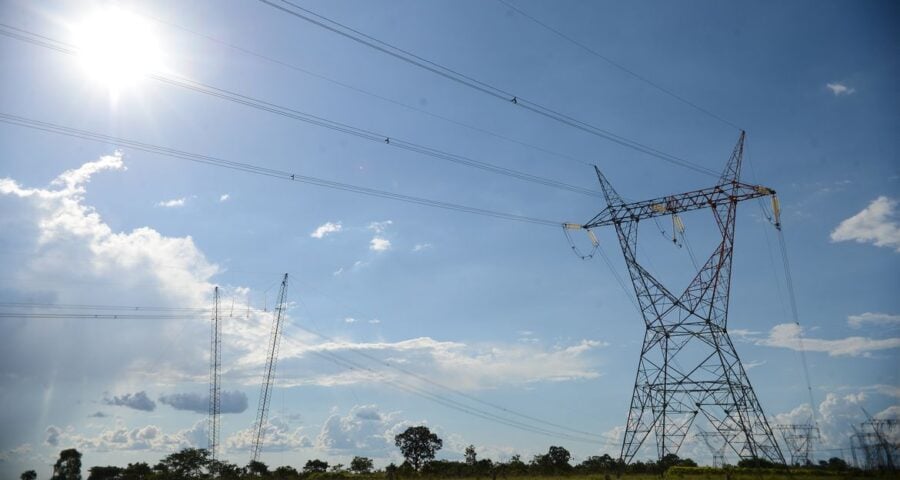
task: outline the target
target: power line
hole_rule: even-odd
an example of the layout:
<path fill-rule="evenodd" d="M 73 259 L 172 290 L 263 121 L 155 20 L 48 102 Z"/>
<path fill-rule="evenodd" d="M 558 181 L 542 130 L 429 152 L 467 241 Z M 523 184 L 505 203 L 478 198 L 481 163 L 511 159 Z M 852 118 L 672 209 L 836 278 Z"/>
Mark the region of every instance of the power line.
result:
<path fill-rule="evenodd" d="M 407 51 L 304 8 L 288 0 L 282 0 L 278 3 L 289 5 L 290 8 L 269 0 L 258 0 L 263 3 L 281 11 L 408 63 L 478 91 L 482 93 L 518 106 L 537 114 L 620 145 L 658 158 L 665 161 L 700 173 L 718 178 L 720 173 L 695 163 L 593 125 L 524 98 Z"/>
<path fill-rule="evenodd" d="M 529 182 L 595 197 L 600 197 L 600 192 L 559 181 L 432 148 L 380 133 L 342 123 L 294 109 L 251 97 L 179 76 L 148 73 L 147 77 L 162 83 L 186 89 L 291 119 L 318 126 L 356 137 L 450 162 Z M 37 33 L 0 23 L 0 34 L 28 43 L 71 55 L 77 55 L 78 51 L 71 45 Z"/>
<path fill-rule="evenodd" d="M 132 11 L 136 15 L 146 18 L 155 22 L 193 35 L 261 60 L 284 67 L 347 89 L 385 102 L 465 128 L 513 143 L 584 166 L 591 166 L 591 163 L 560 152 L 555 151 L 513 138 L 487 129 L 473 125 L 408 104 L 361 88 L 283 60 L 222 40 L 212 36 L 151 15 Z"/>
<path fill-rule="evenodd" d="M 491 402 L 487 402 L 448 386 L 435 382 L 408 370 L 397 367 L 363 352 L 353 351 L 365 358 L 392 368 L 403 374 L 461 396 L 469 400 L 536 422 L 575 432 L 572 434 L 551 430 L 522 421 L 509 418 L 463 403 L 400 380 L 384 378 L 380 372 L 333 352 L 325 351 L 308 350 L 308 352 L 350 370 L 362 370 L 380 378 L 383 383 L 463 413 L 521 430 L 556 438 L 593 444 L 597 444 L 598 440 L 590 437 L 596 434 L 568 427 L 515 411 Z M 27 314 L 12 312 L 0 312 L 0 318 L 18 317 L 32 319 L 40 318 L 55 319 L 105 319 L 109 320 L 126 319 L 152 319 L 157 320 L 180 319 L 199 319 L 199 316 L 180 316 L 113 314 L 37 313 Z M 77 305 L 81 308 L 92 308 L 101 312 L 116 309 L 135 310 L 167 310 L 167 307 L 129 307 L 102 305 Z M 325 334 L 303 327 L 289 323 L 289 325 L 317 336 L 332 343 L 339 343 Z M 67 308 L 65 304 L 33 304 L 48 308 Z M 13 302 L 0 302 L 0 306 L 19 305 Z M 177 310 L 200 310 L 198 309 L 180 308 Z M 220 318 L 229 318 L 233 315 L 225 315 Z"/>
<path fill-rule="evenodd" d="M 546 226 L 558 227 L 562 222 L 502 212 L 406 195 L 303 175 L 296 174 L 285 171 L 198 154 L 131 140 L 63 126 L 0 112 L 0 122 L 32 129 L 96 142 L 128 147 L 146 152 L 242 172 L 333 189 L 431 207 L 496 218 Z"/>
<path fill-rule="evenodd" d="M 630 69 L 559 30 L 531 15 L 520 8 L 515 6 L 504 0 L 496 0 L 500 3 L 515 11 L 521 15 L 549 31 L 618 69 L 643 82 L 661 92 L 666 94 L 708 116 L 738 130 L 743 130 L 742 128 L 720 116 L 706 109 L 678 94 L 658 84 Z"/>

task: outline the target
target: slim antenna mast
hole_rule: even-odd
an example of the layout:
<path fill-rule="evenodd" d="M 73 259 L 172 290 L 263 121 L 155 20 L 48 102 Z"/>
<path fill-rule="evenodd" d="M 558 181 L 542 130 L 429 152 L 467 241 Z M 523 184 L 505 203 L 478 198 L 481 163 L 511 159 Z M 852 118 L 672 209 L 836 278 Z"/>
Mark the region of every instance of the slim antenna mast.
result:
<path fill-rule="evenodd" d="M 209 411 L 208 428 L 208 448 L 210 455 L 214 461 L 217 457 L 217 450 L 219 445 L 220 427 L 221 388 L 220 381 L 221 353 L 221 329 L 219 311 L 219 289 L 217 285 L 214 290 L 214 304 L 211 322 L 210 349 Z"/>
<path fill-rule="evenodd" d="M 283 315 L 285 308 L 288 274 L 285 272 L 275 306 L 272 328 L 268 345 L 268 356 L 264 371 L 255 426 L 256 434 L 252 449 L 252 461 L 258 461 L 263 443 L 268 414 L 268 410 L 272 393 L 283 319 Z"/>

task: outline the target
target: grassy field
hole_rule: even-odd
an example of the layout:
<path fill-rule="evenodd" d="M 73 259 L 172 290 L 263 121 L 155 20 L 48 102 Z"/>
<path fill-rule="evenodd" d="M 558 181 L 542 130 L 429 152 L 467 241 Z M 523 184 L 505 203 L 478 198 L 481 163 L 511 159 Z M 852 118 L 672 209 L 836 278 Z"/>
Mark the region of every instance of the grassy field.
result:
<path fill-rule="evenodd" d="M 664 479 L 670 480 L 782 480 L 795 479 L 802 480 L 823 478 L 829 480 L 900 479 L 900 474 L 896 473 L 891 474 L 885 473 L 878 474 L 871 472 L 824 472 L 820 470 L 793 470 L 786 472 L 782 472 L 766 470 L 715 470 L 701 467 L 692 472 L 679 469 L 670 472 L 665 475 L 651 474 L 626 473 L 619 476 L 615 474 L 603 474 L 560 476 L 534 476 L 508 477 L 508 479 L 525 480 L 656 480 Z"/>

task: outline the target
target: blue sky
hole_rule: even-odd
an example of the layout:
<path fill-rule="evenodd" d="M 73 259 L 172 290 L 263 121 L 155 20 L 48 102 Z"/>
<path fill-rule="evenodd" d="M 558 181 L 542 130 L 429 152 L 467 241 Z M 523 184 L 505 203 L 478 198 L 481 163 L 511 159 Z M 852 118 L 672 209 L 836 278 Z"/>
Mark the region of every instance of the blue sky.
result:
<path fill-rule="evenodd" d="M 601 452 L 617 454 L 640 348 L 642 321 L 607 266 L 597 258 L 584 262 L 572 254 L 561 229 L 436 209 L 220 169 L 115 145 L 91 142 L 3 124 L 0 133 L 0 302 L 204 308 L 209 305 L 212 287 L 219 284 L 233 317 L 225 323 L 223 383 L 233 412 L 223 415 L 223 457 L 243 465 L 249 457 L 248 430 L 254 419 L 269 316 L 281 273 L 289 272 L 289 315 L 273 400 L 266 463 L 300 465 L 311 457 L 346 463 L 354 455 L 371 455 L 379 466 L 398 459 L 389 437 L 408 425 L 424 422 L 446 439 L 442 457 L 458 458 L 468 443 L 495 460 L 529 456 L 561 443 L 579 459 Z M 817 458 L 839 453 L 862 411 L 896 416 L 898 396 L 900 200 L 897 7 L 888 2 L 694 3 L 643 2 L 627 4 L 520 0 L 510 3 L 641 76 L 748 131 L 745 179 L 778 190 L 816 406 L 824 437 Z M 625 198 L 639 199 L 709 186 L 715 179 L 582 132 L 432 74 L 256 2 L 121 2 L 155 37 L 164 72 L 446 152 L 596 190 L 595 163 Z M 601 199 L 473 169 L 253 109 L 145 78 L 117 89 L 79 58 L 5 37 L 0 42 L 1 112 L 191 152 L 392 192 L 550 220 L 584 222 L 605 206 Z M 0 320 L 0 469 L 5 477 L 29 468 L 46 469 L 61 448 L 73 446 L 85 453 L 85 465 L 153 461 L 184 445 L 204 446 L 209 319 L 98 320 L 4 318 Z M 499 2 L 304 2 L 300 5 L 435 62 L 614 133 L 718 171 L 727 159 L 740 132 L 569 43 Z M 754 202 L 739 206 L 730 330 L 770 422 L 808 418 L 808 400 L 774 232 Z M 87 18 L 113 4 L 84 2 L 3 2 L 2 23 L 71 44 Z M 591 444 L 540 435 L 492 423 L 392 387 L 398 380 L 498 414 L 472 397 L 605 439 Z M 641 259 L 665 281 L 683 285 L 692 274 L 689 256 L 648 223 L 642 226 Z M 699 257 L 714 245 L 709 214 L 684 215 L 688 236 Z M 620 276 L 625 268 L 613 231 L 596 232 Z M 380 362 L 402 367 L 470 396 L 443 391 Z M 327 351 L 371 369 L 348 370 L 321 357 Z M 708 462 L 703 446 L 689 441 L 683 453 Z"/>

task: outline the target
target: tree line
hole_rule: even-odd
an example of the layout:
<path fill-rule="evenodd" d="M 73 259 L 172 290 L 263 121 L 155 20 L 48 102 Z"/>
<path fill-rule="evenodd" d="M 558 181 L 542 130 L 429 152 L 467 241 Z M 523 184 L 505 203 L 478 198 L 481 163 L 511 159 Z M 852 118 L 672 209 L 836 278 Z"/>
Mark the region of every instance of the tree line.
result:
<path fill-rule="evenodd" d="M 334 464 L 318 459 L 308 460 L 300 470 L 291 466 L 282 466 L 272 469 L 262 462 L 252 461 L 243 467 L 218 459 L 213 459 L 207 449 L 189 448 L 168 455 L 153 466 L 145 462 L 129 463 L 126 467 L 110 466 L 96 466 L 89 468 L 87 480 L 175 480 L 212 479 L 233 480 L 256 479 L 291 480 L 341 480 L 353 478 L 360 480 L 392 480 L 417 477 L 464 478 L 468 477 L 497 479 L 497 477 L 542 476 L 580 474 L 664 473 L 672 467 L 686 468 L 697 467 L 696 461 L 670 454 L 657 461 L 625 463 L 608 455 L 591 456 L 573 466 L 570 452 L 562 446 L 550 446 L 547 453 L 535 455 L 526 461 L 519 455 L 513 455 L 507 462 L 495 462 L 489 459 L 478 459 L 474 444 L 466 447 L 463 461 L 435 460 L 436 453 L 443 447 L 443 441 L 425 426 L 414 426 L 395 436 L 395 443 L 405 460 L 399 466 L 393 463 L 375 472 L 373 459 L 362 456 L 355 456 L 348 465 Z M 54 466 L 50 480 L 82 480 L 82 454 L 75 449 L 64 449 Z M 784 466 L 758 459 L 739 461 L 738 468 L 784 468 Z M 820 467 L 835 470 L 847 470 L 846 463 L 834 457 Z M 20 480 L 37 480 L 37 473 L 32 469 L 21 474 Z"/>

